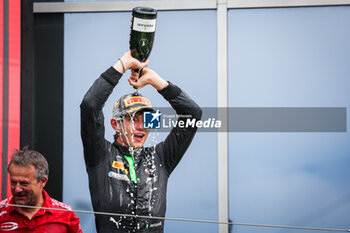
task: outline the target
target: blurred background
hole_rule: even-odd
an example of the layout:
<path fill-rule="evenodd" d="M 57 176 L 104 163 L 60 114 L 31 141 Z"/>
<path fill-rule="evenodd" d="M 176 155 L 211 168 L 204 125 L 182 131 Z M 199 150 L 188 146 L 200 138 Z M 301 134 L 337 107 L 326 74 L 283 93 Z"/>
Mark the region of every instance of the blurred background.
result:
<path fill-rule="evenodd" d="M 59 1 L 0 0 L 1 24 L 0 39 L 1 79 L 0 123 L 2 200 L 10 194 L 6 168 L 13 149 L 29 145 L 46 156 L 50 166 L 50 177 L 46 189 L 51 196 L 79 210 L 92 210 L 80 136 L 80 104 L 85 93 L 96 78 L 113 64 L 128 50 L 132 7 L 149 6 L 158 10 L 156 33 L 149 67 L 166 79 L 181 87 L 202 107 L 243 108 L 262 108 L 266 107 L 285 108 L 348 108 L 350 104 L 350 1 L 286 0 L 257 0 L 133 1 Z M 182 160 L 169 179 L 167 198 L 167 217 L 240 223 L 263 224 L 342 229 L 350 229 L 350 136 L 347 129 L 346 118 L 345 130 L 330 132 L 283 132 L 198 132 Z M 165 233 L 185 232 L 217 233 L 313 232 L 308 230 L 271 228 L 194 222 L 165 221 Z M 134 91 L 127 81 L 126 73 L 104 106 L 106 139 L 112 141 L 114 133 L 109 123 L 114 102 L 122 95 Z M 169 107 L 168 103 L 149 86 L 140 90 L 157 107 Z M 78 213 L 84 233 L 95 233 L 94 215 Z M 166 133 L 155 133 L 148 138 L 147 146 L 165 139 Z M 228 122 L 235 121 L 235 115 L 228 114 Z"/>

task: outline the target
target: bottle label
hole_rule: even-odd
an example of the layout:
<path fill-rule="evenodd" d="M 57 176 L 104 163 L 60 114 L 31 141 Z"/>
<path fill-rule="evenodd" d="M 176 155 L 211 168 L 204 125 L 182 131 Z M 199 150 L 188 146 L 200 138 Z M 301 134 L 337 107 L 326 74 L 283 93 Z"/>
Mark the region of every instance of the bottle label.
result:
<path fill-rule="evenodd" d="M 133 30 L 141 32 L 155 32 L 156 19 L 143 19 L 134 17 L 133 28 Z"/>

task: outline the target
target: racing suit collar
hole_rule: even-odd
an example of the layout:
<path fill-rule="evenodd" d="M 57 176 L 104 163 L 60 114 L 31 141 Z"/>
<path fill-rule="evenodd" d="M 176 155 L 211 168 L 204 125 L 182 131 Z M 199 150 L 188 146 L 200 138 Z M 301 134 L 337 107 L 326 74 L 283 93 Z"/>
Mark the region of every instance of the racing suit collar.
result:
<path fill-rule="evenodd" d="M 42 194 L 43 194 L 44 202 L 42 206 L 40 207 L 49 208 L 53 208 L 51 199 L 47 192 L 43 189 Z M 49 209 L 39 209 L 38 211 L 33 217 L 34 219 L 34 217 L 43 215 L 47 212 L 52 213 L 53 211 Z M 15 211 L 16 212 L 22 215 L 23 215 L 18 209 L 17 207 L 13 206 L 9 206 L 8 212 L 11 213 Z M 15 204 L 14 201 L 13 196 L 11 196 L 9 200 L 9 204 Z M 40 208 L 39 206 L 38 208 Z"/>
<path fill-rule="evenodd" d="M 120 153 L 124 155 L 131 156 L 131 150 L 133 149 L 135 153 L 133 154 L 135 155 L 139 155 L 140 153 L 143 149 L 143 148 L 144 147 L 135 149 L 125 146 L 124 146 L 120 144 L 116 141 L 114 141 L 113 145 L 118 149 Z"/>

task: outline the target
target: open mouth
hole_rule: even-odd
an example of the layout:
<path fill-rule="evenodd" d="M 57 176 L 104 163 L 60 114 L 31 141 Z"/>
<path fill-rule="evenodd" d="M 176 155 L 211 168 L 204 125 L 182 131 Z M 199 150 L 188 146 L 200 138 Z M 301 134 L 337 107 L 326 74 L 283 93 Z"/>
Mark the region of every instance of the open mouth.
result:
<path fill-rule="evenodd" d="M 138 141 L 142 141 L 144 136 L 144 134 L 134 134 L 133 137 L 134 135 L 134 139 L 136 139 Z"/>
<path fill-rule="evenodd" d="M 26 195 L 22 195 L 24 194 L 20 195 L 15 195 L 15 199 L 19 201 L 25 199 Z"/>

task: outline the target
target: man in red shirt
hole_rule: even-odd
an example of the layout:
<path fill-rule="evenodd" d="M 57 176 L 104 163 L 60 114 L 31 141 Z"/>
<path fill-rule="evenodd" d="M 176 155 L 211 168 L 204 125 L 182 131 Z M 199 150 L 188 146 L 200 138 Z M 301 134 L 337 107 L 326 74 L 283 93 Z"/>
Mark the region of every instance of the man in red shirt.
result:
<path fill-rule="evenodd" d="M 39 152 L 25 149 L 15 151 L 8 167 L 8 171 L 10 176 L 11 188 L 12 196 L 0 202 L 0 232 L 12 232 L 69 233 L 82 233 L 79 219 L 73 211 L 71 207 L 50 197 L 43 188 L 47 184 L 49 170 L 47 161 Z M 6 205 L 9 204 L 23 205 L 23 207 L 17 207 Z"/>

